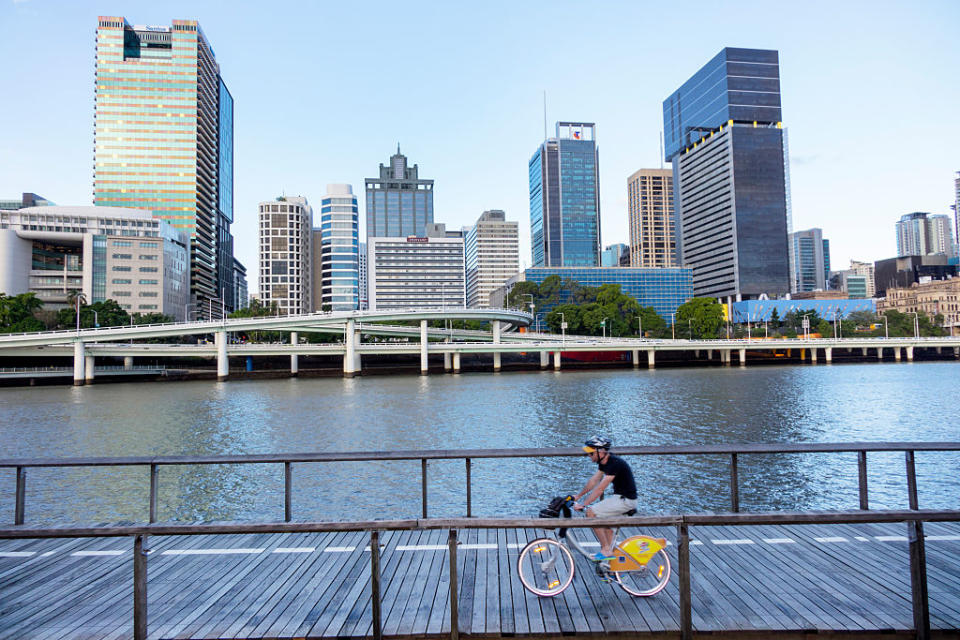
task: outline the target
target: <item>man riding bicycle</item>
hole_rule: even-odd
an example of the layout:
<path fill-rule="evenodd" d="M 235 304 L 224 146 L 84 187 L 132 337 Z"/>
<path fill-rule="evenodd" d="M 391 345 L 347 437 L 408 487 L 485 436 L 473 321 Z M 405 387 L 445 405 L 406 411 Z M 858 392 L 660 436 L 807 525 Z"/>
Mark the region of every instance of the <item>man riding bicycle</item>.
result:
<path fill-rule="evenodd" d="M 573 508 L 578 511 L 586 508 L 586 517 L 613 517 L 626 514 L 636 508 L 637 500 L 637 491 L 631 468 L 624 460 L 610 453 L 611 440 L 600 436 L 594 436 L 585 442 L 583 449 L 592 461 L 597 462 L 598 470 L 588 481 L 586 485 L 574 498 L 578 500 L 585 495 L 583 502 L 575 504 Z M 614 536 L 613 528 L 595 527 L 593 531 L 601 546 L 601 552 L 594 555 L 594 560 L 598 562 L 612 559 Z M 588 509 L 587 506 L 599 499 L 607 487 L 613 485 L 613 496 L 602 500 Z"/>

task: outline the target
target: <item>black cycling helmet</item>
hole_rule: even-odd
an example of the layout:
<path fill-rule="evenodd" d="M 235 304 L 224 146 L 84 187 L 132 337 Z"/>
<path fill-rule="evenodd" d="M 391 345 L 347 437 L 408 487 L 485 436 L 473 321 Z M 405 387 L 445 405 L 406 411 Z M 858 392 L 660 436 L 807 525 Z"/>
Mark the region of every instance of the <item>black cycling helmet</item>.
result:
<path fill-rule="evenodd" d="M 593 436 L 586 441 L 583 450 L 588 453 L 591 453 L 596 450 L 600 449 L 609 450 L 611 445 L 611 441 L 605 437 L 599 436 Z"/>

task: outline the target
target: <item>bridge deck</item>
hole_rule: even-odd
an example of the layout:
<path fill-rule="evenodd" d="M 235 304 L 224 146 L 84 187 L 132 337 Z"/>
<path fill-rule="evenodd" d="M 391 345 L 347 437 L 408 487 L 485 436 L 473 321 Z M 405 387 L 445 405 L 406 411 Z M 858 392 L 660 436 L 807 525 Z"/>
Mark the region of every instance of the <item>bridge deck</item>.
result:
<path fill-rule="evenodd" d="M 835 525 L 823 526 L 692 527 L 691 574 L 694 630 L 738 632 L 833 632 L 906 631 L 912 628 L 906 525 Z M 354 533 L 157 537 L 149 540 L 149 636 L 153 638 L 243 638 L 356 637 L 371 636 L 369 536 Z M 538 535 L 536 530 L 461 530 L 458 557 L 460 631 L 474 637 L 632 634 L 676 636 L 680 623 L 676 574 L 665 591 L 653 598 L 633 598 L 615 586 L 600 582 L 581 557 L 573 586 L 556 599 L 540 599 L 525 592 L 516 576 L 517 548 Z M 132 636 L 132 540 L 126 539 L 0 540 L 0 638 L 122 638 Z M 445 531 L 382 532 L 381 589 L 385 637 L 419 637 L 449 635 L 448 563 Z M 926 524 L 931 626 L 934 630 L 960 631 L 960 523 Z M 674 540 L 673 529 L 644 531 Z"/>

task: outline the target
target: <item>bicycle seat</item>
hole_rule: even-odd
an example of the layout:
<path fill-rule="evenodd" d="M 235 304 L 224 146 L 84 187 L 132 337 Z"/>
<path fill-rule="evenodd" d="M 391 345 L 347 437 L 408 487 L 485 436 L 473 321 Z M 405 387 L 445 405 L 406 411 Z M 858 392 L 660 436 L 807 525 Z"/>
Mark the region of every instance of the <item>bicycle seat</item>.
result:
<path fill-rule="evenodd" d="M 637 511 L 636 509 L 632 509 L 625 513 L 626 516 L 632 516 L 636 515 Z"/>

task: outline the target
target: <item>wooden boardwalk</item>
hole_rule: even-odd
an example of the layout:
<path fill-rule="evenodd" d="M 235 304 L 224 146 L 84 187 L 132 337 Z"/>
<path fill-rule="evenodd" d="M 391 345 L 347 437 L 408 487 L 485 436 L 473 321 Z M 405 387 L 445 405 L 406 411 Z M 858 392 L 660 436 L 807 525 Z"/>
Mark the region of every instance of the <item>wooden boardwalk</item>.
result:
<path fill-rule="evenodd" d="M 691 576 L 694 630 L 767 637 L 775 632 L 824 633 L 909 632 L 912 623 L 906 525 L 842 525 L 691 527 Z M 149 538 L 149 638 L 347 638 L 372 636 L 369 534 L 346 533 L 167 536 Z M 635 598 L 597 579 L 587 561 L 578 558 L 575 582 L 562 596 L 543 600 L 524 591 L 515 573 L 519 547 L 540 533 L 533 530 L 461 530 L 458 557 L 459 632 L 474 637 L 581 635 L 585 637 L 614 634 L 677 637 L 680 618 L 676 574 L 665 591 L 652 598 Z M 0 540 L 0 639 L 132 638 L 132 540 L 124 538 Z M 449 637 L 449 567 L 445 530 L 381 532 L 381 593 L 385 637 Z M 960 523 L 925 524 L 931 628 L 954 636 L 960 629 Z M 675 540 L 675 530 L 650 528 L 643 532 Z"/>

